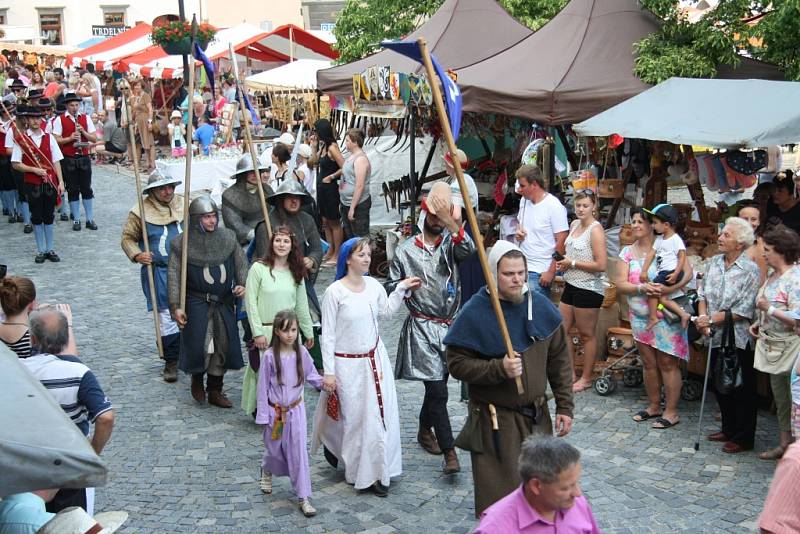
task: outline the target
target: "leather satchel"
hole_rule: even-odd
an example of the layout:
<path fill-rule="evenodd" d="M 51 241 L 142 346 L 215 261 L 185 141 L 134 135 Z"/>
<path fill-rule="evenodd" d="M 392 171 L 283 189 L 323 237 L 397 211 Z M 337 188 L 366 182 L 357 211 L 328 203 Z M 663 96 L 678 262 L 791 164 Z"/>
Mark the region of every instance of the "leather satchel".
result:
<path fill-rule="evenodd" d="M 471 402 L 468 409 L 467 418 L 460 433 L 459 433 L 454 442 L 455 446 L 463 450 L 481 454 L 485 451 L 484 450 L 480 424 L 480 409 L 478 405 Z"/>
<path fill-rule="evenodd" d="M 725 395 L 729 395 L 742 386 L 743 382 L 742 372 L 737 350 L 735 343 L 735 335 L 732 314 L 731 310 L 725 310 L 725 319 L 722 334 L 722 343 L 719 349 L 715 365 L 715 373 L 714 377 L 716 390 L 721 394 Z"/>

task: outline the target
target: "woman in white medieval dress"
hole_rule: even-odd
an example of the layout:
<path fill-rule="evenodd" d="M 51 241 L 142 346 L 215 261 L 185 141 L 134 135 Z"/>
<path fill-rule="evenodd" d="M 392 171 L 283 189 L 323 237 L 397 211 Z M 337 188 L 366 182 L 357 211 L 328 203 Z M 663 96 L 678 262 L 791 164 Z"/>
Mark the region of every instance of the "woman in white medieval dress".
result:
<path fill-rule="evenodd" d="M 341 464 L 344 468 L 346 481 L 359 490 L 371 489 L 377 496 L 387 496 L 391 478 L 402 474 L 399 415 L 392 367 L 378 329 L 379 321 L 400 309 L 405 294 L 420 287 L 422 281 L 418 277 L 406 278 L 389 297 L 379 282 L 367 275 L 372 257 L 368 238 L 352 238 L 343 244 L 338 259 L 336 280 L 325 292 L 322 304 L 322 329 L 321 348 L 324 370 L 323 393 L 317 406 L 313 442 L 316 447 L 321 441 L 328 461 L 335 466 Z M 338 401 L 338 410 L 335 402 L 328 402 L 334 391 Z"/>

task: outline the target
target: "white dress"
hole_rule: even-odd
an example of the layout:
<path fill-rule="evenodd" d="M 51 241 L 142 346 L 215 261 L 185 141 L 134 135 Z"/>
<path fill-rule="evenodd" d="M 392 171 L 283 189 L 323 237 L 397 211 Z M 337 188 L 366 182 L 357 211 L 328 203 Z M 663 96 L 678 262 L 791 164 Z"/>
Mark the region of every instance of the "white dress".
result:
<path fill-rule="evenodd" d="M 326 414 L 327 393 L 322 393 L 316 409 L 312 439 L 313 453 L 321 442 L 338 458 L 345 471 L 345 479 L 357 489 L 366 489 L 378 480 L 388 487 L 391 477 L 399 476 L 402 472 L 399 414 L 392 368 L 388 355 L 377 328 L 380 320 L 394 313 L 403 305 L 404 287 L 400 287 L 388 297 L 382 285 L 371 277 L 365 277 L 365 287 L 360 293 L 352 292 L 339 280 L 327 288 L 322 301 L 322 326 L 321 349 L 325 375 L 336 375 L 341 417 L 336 422 Z M 361 355 L 374 350 L 375 374 L 369 357 L 355 358 L 341 357 L 334 354 Z M 374 375 L 378 375 L 383 411 L 382 416 Z"/>

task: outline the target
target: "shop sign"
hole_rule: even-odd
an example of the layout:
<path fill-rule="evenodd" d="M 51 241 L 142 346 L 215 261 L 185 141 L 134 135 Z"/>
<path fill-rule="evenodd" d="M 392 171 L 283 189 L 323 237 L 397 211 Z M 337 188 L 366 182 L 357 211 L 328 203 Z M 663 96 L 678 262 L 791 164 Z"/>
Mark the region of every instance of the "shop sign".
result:
<path fill-rule="evenodd" d="M 92 25 L 92 37 L 109 37 L 117 35 L 124 32 L 131 28 L 128 26 L 114 26 L 96 25 Z"/>

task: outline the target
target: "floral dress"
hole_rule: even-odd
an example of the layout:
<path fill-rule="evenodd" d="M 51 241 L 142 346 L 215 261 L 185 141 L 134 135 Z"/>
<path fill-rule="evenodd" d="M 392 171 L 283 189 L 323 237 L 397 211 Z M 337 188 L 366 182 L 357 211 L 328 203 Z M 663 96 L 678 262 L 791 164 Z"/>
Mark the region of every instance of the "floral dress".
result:
<path fill-rule="evenodd" d="M 629 319 L 634 338 L 638 342 L 648 345 L 659 351 L 676 357 L 682 360 L 689 360 L 689 347 L 686 331 L 682 329 L 679 322 L 671 323 L 664 320 L 659 321 L 652 329 L 646 330 L 649 314 L 648 300 L 645 295 L 632 294 L 627 296 L 629 307 Z M 635 248 L 631 245 L 623 248 L 618 256 L 629 266 L 628 281 L 634 284 L 640 284 L 640 275 L 646 258 L 636 256 Z M 653 262 L 648 273 L 650 280 L 657 275 L 655 262 Z"/>

